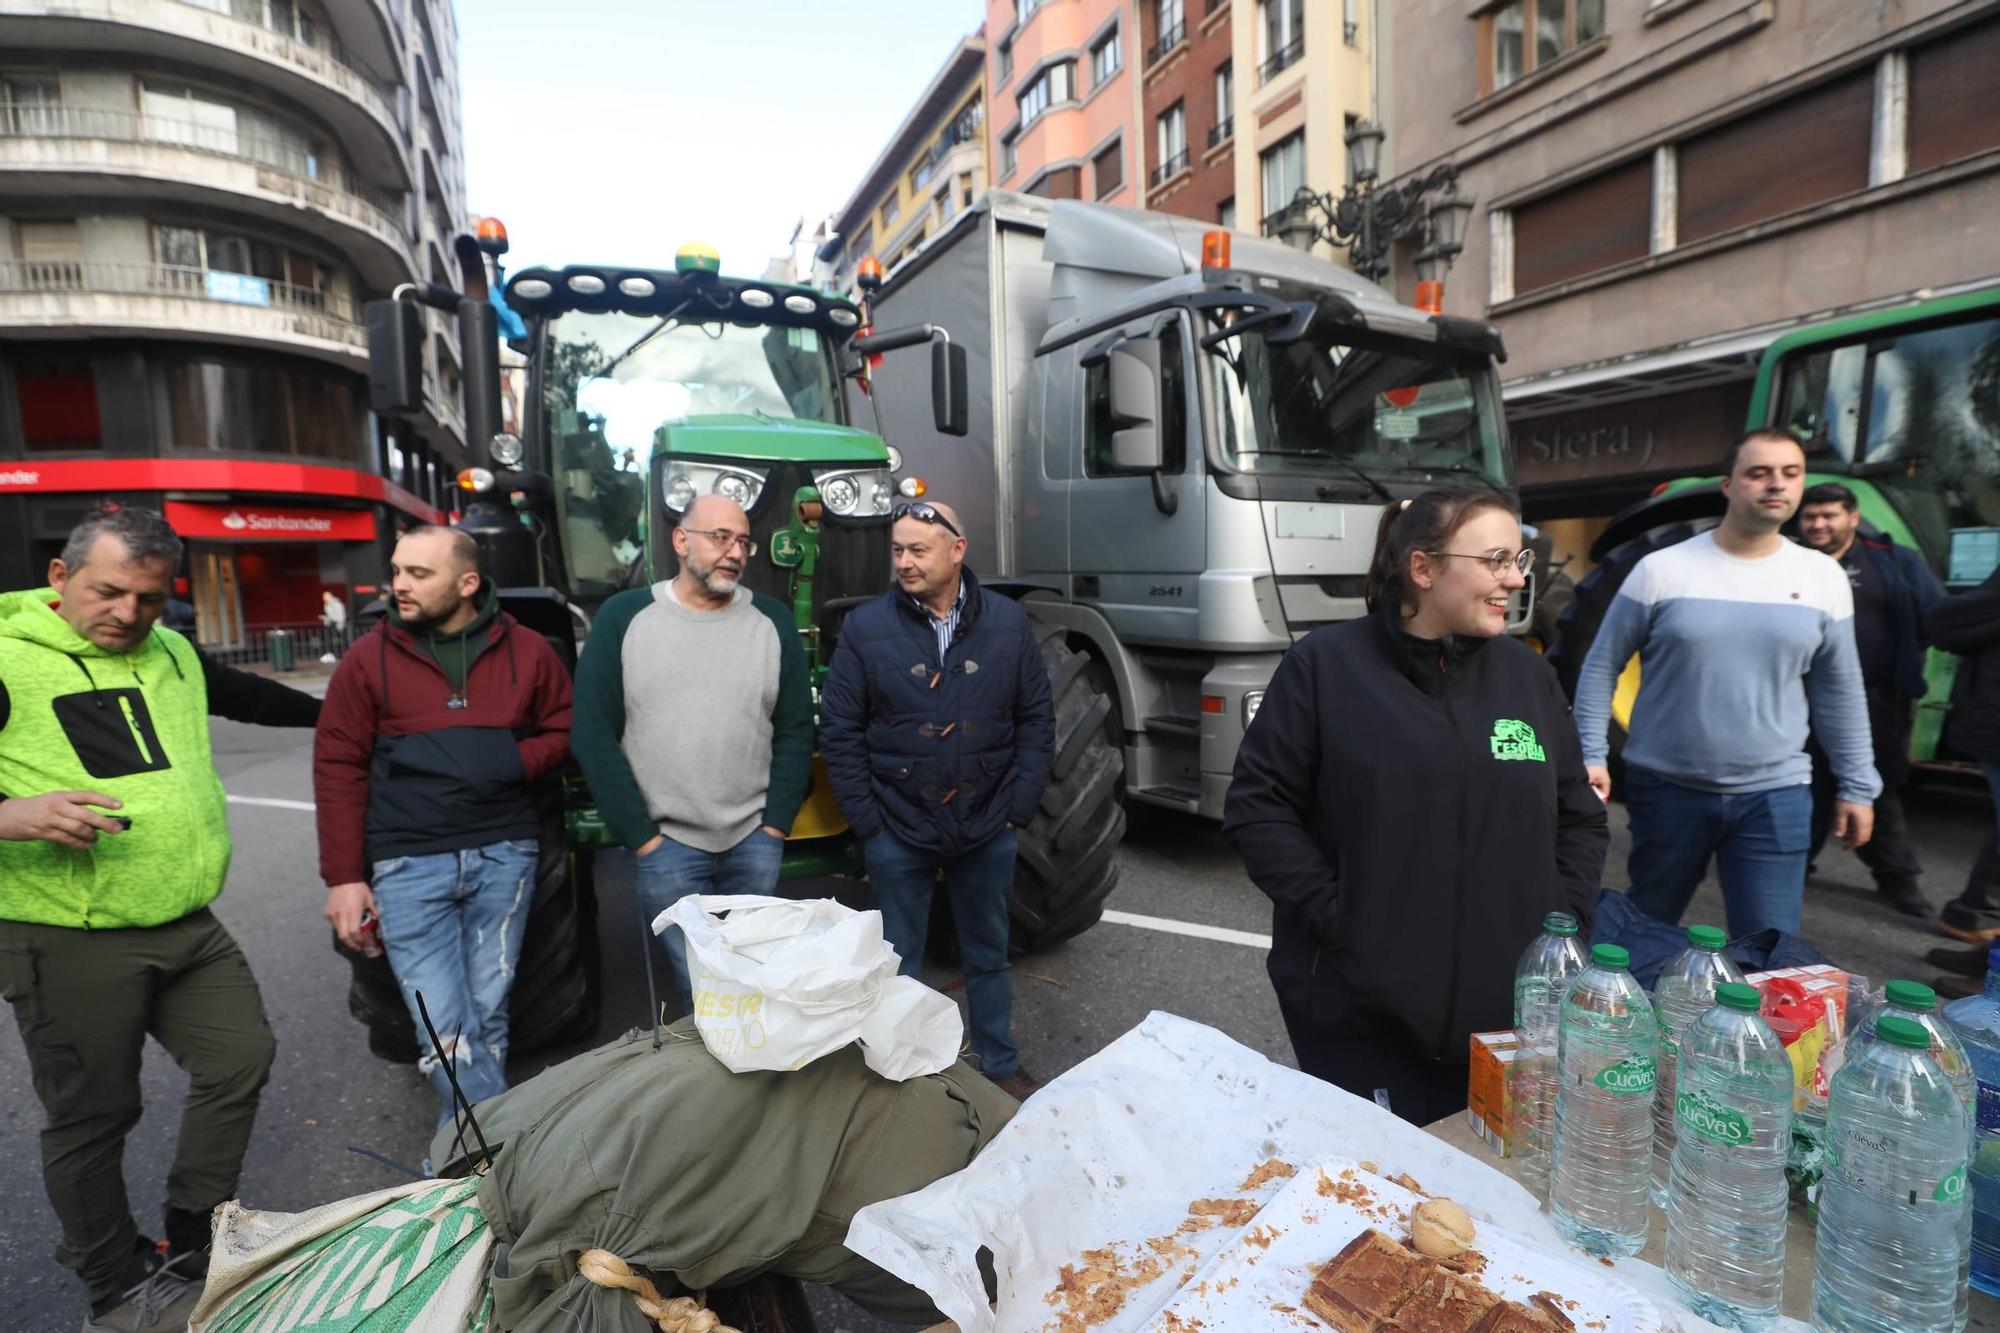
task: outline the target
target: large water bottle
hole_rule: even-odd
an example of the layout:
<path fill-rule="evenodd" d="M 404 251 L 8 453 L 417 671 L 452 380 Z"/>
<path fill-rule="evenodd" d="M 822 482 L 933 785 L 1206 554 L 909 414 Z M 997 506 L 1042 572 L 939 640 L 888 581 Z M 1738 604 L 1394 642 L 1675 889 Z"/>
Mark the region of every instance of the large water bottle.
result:
<path fill-rule="evenodd" d="M 1983 993 L 1955 1001 L 1942 1011 L 1947 1024 L 1958 1037 L 1974 1068 L 1977 1083 L 1975 1149 L 1970 1180 L 1974 1210 L 1970 1262 L 1970 1284 L 1991 1295 L 2000 1295 L 2000 945 L 1990 951 Z"/>
<path fill-rule="evenodd" d="M 1782 1303 L 1789 1200 L 1785 1171 L 1790 1145 L 1794 1075 L 1781 1040 L 1758 1013 L 1762 998 L 1754 986 L 1725 981 L 1716 987 L 1716 1004 L 1682 1034 L 1675 1102 L 1679 1131 L 1671 1163 L 1666 1260 L 1668 1276 L 1691 1311 L 1724 1328 L 1760 1330 L 1774 1325 Z"/>
<path fill-rule="evenodd" d="M 1723 982 L 1741 983 L 1745 979 L 1739 968 L 1721 953 L 1728 943 L 1726 932 L 1714 926 L 1694 925 L 1686 929 L 1688 948 L 1671 959 L 1661 973 L 1654 988 L 1653 1001 L 1659 1028 L 1658 1073 L 1653 1113 L 1652 1198 L 1664 1208 L 1668 1193 L 1669 1167 L 1676 1137 L 1676 1061 L 1683 1034 L 1713 1006 L 1716 987 Z"/>
<path fill-rule="evenodd" d="M 1594 945 L 1590 963 L 1568 990 L 1561 1011 L 1549 1209 L 1552 1223 L 1567 1242 L 1598 1255 L 1634 1256 L 1644 1247 L 1649 1227 L 1651 1126 L 1657 1040 L 1656 1022 L 1646 992 L 1629 973 L 1629 954 L 1618 945 Z"/>
<path fill-rule="evenodd" d="M 1871 1018 L 1865 1019 L 1863 1028 L 1850 1037 L 1845 1058 L 1852 1058 L 1879 1041 L 1873 1018 L 1891 1014 L 1915 1022 L 1931 1036 L 1930 1053 L 1965 1103 L 1971 1123 L 1977 1122 L 1978 1081 L 1969 1052 L 1938 1009 L 1934 988 L 1915 981 L 1897 980 L 1888 983 Z M 1969 1278 L 1972 1261 L 1971 1238 L 1961 1259 L 1957 1320 L 1960 1329 L 1966 1325 L 1969 1314 Z M 1976 1154 L 1975 1146 L 1967 1150 Z"/>
<path fill-rule="evenodd" d="M 1832 1333 L 1952 1333 L 1958 1326 L 1958 1286 L 1972 1212 L 1966 1190 L 1970 1119 L 1956 1087 L 1930 1053 L 1932 1034 L 1906 1017 L 1885 1013 L 1876 1022 L 1877 1041 L 1847 1059 L 1832 1081 L 1828 1111 L 1828 1136 L 1819 1206 L 1813 1309 L 1814 1328 Z"/>
<path fill-rule="evenodd" d="M 1586 961 L 1577 937 L 1579 923 L 1567 913 L 1551 912 L 1543 920 L 1543 931 L 1521 956 L 1516 971 L 1514 1013 L 1517 1051 L 1513 1068 L 1508 1153 L 1519 1158 L 1519 1178 L 1533 1190 L 1544 1190 L 1547 1184 L 1549 1139 L 1552 1128 L 1561 1003 L 1571 981 L 1585 969 Z"/>

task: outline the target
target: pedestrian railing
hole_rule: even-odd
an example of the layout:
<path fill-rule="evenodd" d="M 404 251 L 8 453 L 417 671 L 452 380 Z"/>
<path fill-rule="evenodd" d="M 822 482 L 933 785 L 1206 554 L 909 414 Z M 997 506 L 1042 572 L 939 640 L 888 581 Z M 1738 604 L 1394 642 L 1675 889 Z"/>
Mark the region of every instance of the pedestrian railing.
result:
<path fill-rule="evenodd" d="M 1234 131 L 1233 116 L 1223 118 L 1210 128 L 1207 137 L 1207 143 L 1210 148 L 1216 147 L 1232 138 Z"/>
<path fill-rule="evenodd" d="M 231 666 L 267 666 L 283 669 L 315 663 L 329 653 L 337 659 L 352 645 L 355 633 L 351 626 L 335 629 L 319 622 L 246 626 L 239 641 L 227 643 L 201 643 L 202 651 L 211 658 Z"/>
<path fill-rule="evenodd" d="M 291 283 L 217 270 L 172 265 L 90 260 L 0 260 L 0 292 L 54 292 L 159 295 L 257 305 L 321 315 L 358 328 L 351 302 L 335 293 Z"/>

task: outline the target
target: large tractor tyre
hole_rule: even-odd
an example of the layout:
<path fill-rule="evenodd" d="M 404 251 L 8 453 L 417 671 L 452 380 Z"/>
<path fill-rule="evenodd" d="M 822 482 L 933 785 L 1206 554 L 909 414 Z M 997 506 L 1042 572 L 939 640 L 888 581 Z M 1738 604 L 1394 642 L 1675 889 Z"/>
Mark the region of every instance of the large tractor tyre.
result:
<path fill-rule="evenodd" d="M 540 861 L 510 1004 L 510 1051 L 521 1054 L 594 1033 L 599 1014 L 600 978 L 593 854 L 572 852 L 565 843 L 561 809 L 552 807 L 542 822 Z M 382 1059 L 413 1064 L 430 1043 L 419 1035 L 386 958 L 366 959 L 336 944 L 336 950 L 351 963 L 349 1010 L 368 1030 L 370 1051 Z"/>
<path fill-rule="evenodd" d="M 1546 655 L 1567 695 L 1573 702 L 1581 669 L 1597 633 L 1620 588 L 1638 562 L 1648 554 L 1686 540 L 1714 526 L 1713 520 L 1673 522 L 1636 537 L 1609 551 L 1593 570 L 1576 584 L 1556 624 L 1555 641 Z M 1614 717 L 1608 729 L 1608 767 L 1611 772 L 1614 794 L 1622 791 L 1625 730 Z"/>
<path fill-rule="evenodd" d="M 1116 723 L 1112 702 L 1093 676 L 1089 657 L 1068 648 L 1062 627 L 1036 625 L 1037 638 L 1050 682 L 1055 716 L 1054 760 L 1050 780 L 1033 821 L 1017 833 L 1017 867 L 1010 909 L 1010 951 L 1017 955 L 1039 952 L 1083 932 L 1098 921 L 1120 871 L 1115 851 L 1128 823 L 1119 798 L 1125 761 L 1107 731 L 1107 718 Z M 945 894 L 934 894 L 927 950 L 939 962 L 959 962 L 956 932 Z"/>

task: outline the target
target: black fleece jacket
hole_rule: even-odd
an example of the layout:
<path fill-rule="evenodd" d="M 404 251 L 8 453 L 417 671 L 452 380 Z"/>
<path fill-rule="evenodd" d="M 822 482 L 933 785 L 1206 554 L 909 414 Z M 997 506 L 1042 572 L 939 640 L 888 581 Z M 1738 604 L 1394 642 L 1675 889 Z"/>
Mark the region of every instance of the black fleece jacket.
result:
<path fill-rule="evenodd" d="M 1553 669 L 1513 638 L 1420 640 L 1380 613 L 1314 631 L 1285 654 L 1241 747 L 1225 809 L 1224 833 L 1243 856 L 1251 879 L 1275 902 L 1269 976 L 1291 1014 L 1329 1033 L 1407 1042 L 1431 1058 L 1464 1060 L 1469 1033 L 1510 1026 L 1514 965 L 1550 910 L 1567 910 L 1589 927 L 1608 841 L 1607 812 L 1588 786 L 1577 733 Z"/>

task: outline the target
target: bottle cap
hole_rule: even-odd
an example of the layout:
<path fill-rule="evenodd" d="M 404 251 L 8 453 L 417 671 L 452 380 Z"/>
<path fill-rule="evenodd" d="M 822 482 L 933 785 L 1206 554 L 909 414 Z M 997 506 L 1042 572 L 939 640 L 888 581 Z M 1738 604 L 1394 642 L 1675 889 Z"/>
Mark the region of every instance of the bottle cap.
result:
<path fill-rule="evenodd" d="M 1628 951 L 1622 947 L 1611 944 L 1598 944 L 1593 946 L 1591 953 L 1591 961 L 1593 965 L 1604 969 L 1620 971 L 1628 969 L 1630 961 Z"/>
<path fill-rule="evenodd" d="M 1876 1033 L 1881 1040 L 1895 1046 L 1918 1050 L 1928 1050 L 1930 1043 L 1930 1035 L 1922 1025 L 1910 1019 L 1893 1015 L 1884 1015 L 1876 1022 Z"/>
<path fill-rule="evenodd" d="M 1908 980 L 1889 981 L 1885 989 L 1885 998 L 1890 1004 L 1928 1012 L 1936 1008 L 1937 1002 L 1936 992 L 1931 986 Z"/>
<path fill-rule="evenodd" d="M 1746 1012 L 1757 1012 L 1761 1006 L 1761 993 L 1754 987 L 1746 983 L 1727 982 L 1718 984 L 1715 991 L 1716 1002 L 1723 1007 Z"/>
<path fill-rule="evenodd" d="M 1564 912 L 1551 912 L 1546 915 L 1542 924 L 1545 932 L 1561 937 L 1573 937 L 1579 933 L 1579 924 L 1573 916 Z"/>
<path fill-rule="evenodd" d="M 1686 936 L 1688 943 L 1694 947 L 1711 951 L 1719 951 L 1727 946 L 1728 940 L 1726 932 L 1720 928 L 1708 925 L 1694 925 L 1687 928 Z"/>

